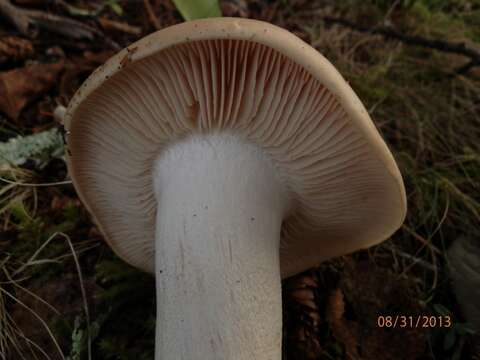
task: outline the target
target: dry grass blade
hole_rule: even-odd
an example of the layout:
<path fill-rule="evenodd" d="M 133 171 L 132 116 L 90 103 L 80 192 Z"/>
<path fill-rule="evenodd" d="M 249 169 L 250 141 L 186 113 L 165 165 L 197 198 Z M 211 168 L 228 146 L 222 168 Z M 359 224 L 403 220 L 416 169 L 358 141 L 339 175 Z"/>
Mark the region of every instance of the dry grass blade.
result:
<path fill-rule="evenodd" d="M 37 257 L 43 250 L 58 234 L 59 233 L 54 233 L 40 246 L 24 264 L 13 272 L 12 275 L 14 277 L 21 273 L 22 273 L 29 265 L 30 267 Z"/>
<path fill-rule="evenodd" d="M 35 294 L 24 287 L 18 284 L 18 280 L 14 279 L 28 268 L 46 262 L 35 260 L 41 252 L 56 238 L 60 237 L 64 238 L 70 250 L 72 256 L 74 260 L 79 279 L 84 311 L 87 325 L 87 336 L 88 360 L 92 360 L 90 320 L 90 316 L 86 292 L 80 265 L 76 251 L 69 236 L 61 232 L 56 232 L 49 237 L 23 265 L 17 269 L 10 275 L 6 267 L 2 267 L 9 283 L 25 292 L 49 308 L 57 314 L 60 314 L 54 307 Z M 3 296 L 8 297 L 30 312 L 45 328 L 55 345 L 62 359 L 65 360 L 65 357 L 56 339 L 45 321 L 39 315 L 20 300 L 2 288 L 0 283 L 0 315 L 7 313 L 4 305 Z M 8 342 L 2 337 L 2 333 L 0 330 L 0 349 L 7 351 Z M 37 349 L 38 345 L 33 345 L 31 341 L 21 336 L 29 344 L 33 346 L 43 354 L 43 350 Z M 6 317 L 0 317 L 0 324 L 6 321 Z M 13 335 L 12 332 L 9 337 L 11 339 Z M 17 349 L 18 354 L 22 351 Z"/>
<path fill-rule="evenodd" d="M 60 315 L 60 312 L 53 306 L 26 288 L 18 284 L 18 281 L 12 279 L 6 268 L 3 268 L 4 272 L 6 276 L 9 281 L 9 284 L 11 284 L 30 295 L 31 296 L 43 304 L 54 312 L 55 314 Z"/>
<path fill-rule="evenodd" d="M 17 336 L 21 338 L 27 343 L 29 347 L 33 347 L 34 348 L 44 356 L 44 358 L 50 360 L 51 358 L 40 346 L 28 338 L 21 332 L 15 329 L 15 332 Z M 32 357 L 33 355 L 35 359 L 39 359 L 38 358 L 35 352 L 31 351 Z"/>
<path fill-rule="evenodd" d="M 51 330 L 48 325 L 38 314 L 17 298 L 11 294 L 0 287 L 0 293 L 4 294 L 5 296 L 9 298 L 29 312 L 38 320 L 45 329 L 51 338 L 54 343 L 57 350 L 62 359 L 62 360 L 66 360 L 64 355 L 59 344 Z"/>
<path fill-rule="evenodd" d="M 31 183 L 24 183 L 12 181 L 4 178 L 0 177 L 0 181 L 17 186 L 30 187 L 47 187 L 63 185 L 67 185 L 72 184 L 72 181 L 68 180 L 67 181 L 63 181 L 47 183 L 37 183 L 39 184 Z"/>
<path fill-rule="evenodd" d="M 79 279 L 82 296 L 84 308 L 85 315 L 87 324 L 87 337 L 88 337 L 87 341 L 88 359 L 91 360 L 92 358 L 91 339 L 91 335 L 90 316 L 86 293 L 84 285 L 83 278 L 80 266 L 77 255 L 70 238 L 66 234 L 62 233 L 57 234 L 65 238 L 70 248 L 72 255 L 74 259 Z"/>
<path fill-rule="evenodd" d="M 46 354 L 40 346 L 33 341 L 27 338 L 15 321 L 9 314 L 7 314 L 9 323 L 11 330 L 12 335 L 12 339 L 15 340 L 15 345 L 16 345 L 15 349 L 20 356 L 24 359 L 29 360 L 29 358 L 25 358 L 23 352 L 22 348 L 20 347 L 20 343 L 16 341 L 16 337 L 17 338 L 23 339 L 27 345 L 28 349 L 30 352 L 32 358 L 38 359 L 37 355 L 32 348 L 39 348 L 40 353 Z M 51 358 L 47 354 L 46 359 L 50 360 Z"/>
<path fill-rule="evenodd" d="M 6 308 L 5 304 L 4 297 L 0 295 L 0 355 L 2 360 L 6 359 L 7 348 L 8 342 L 8 336 L 6 330 L 8 325 L 7 324 Z"/>
<path fill-rule="evenodd" d="M 418 240 L 422 243 L 422 247 L 420 250 L 424 247 L 430 248 L 429 249 L 429 250 L 436 253 L 437 254 L 441 255 L 442 251 L 440 250 L 435 246 L 427 239 L 426 239 L 417 233 L 407 225 L 405 224 L 403 225 L 402 226 L 402 230 L 403 229 L 417 240 Z"/>

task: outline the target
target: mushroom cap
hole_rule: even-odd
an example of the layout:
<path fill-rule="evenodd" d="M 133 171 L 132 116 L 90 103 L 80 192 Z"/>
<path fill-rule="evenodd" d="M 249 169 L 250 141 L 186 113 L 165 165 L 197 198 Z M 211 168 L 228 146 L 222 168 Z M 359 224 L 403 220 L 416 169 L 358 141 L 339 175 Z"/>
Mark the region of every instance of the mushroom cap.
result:
<path fill-rule="evenodd" d="M 288 31 L 261 21 L 233 18 L 212 18 L 183 23 L 155 32 L 122 50 L 94 72 L 77 91 L 70 103 L 65 116 L 69 153 L 67 162 L 72 179 L 80 197 L 113 250 L 128 263 L 149 272 L 154 271 L 156 201 L 153 186 L 152 170 L 154 161 L 169 145 L 194 133 L 228 131 L 260 146 L 278 167 L 295 204 L 282 226 L 280 250 L 281 274 L 285 277 L 303 271 L 326 259 L 371 246 L 388 238 L 403 222 L 406 211 L 405 191 L 401 175 L 393 157 L 357 96 L 331 63 L 316 50 Z"/>

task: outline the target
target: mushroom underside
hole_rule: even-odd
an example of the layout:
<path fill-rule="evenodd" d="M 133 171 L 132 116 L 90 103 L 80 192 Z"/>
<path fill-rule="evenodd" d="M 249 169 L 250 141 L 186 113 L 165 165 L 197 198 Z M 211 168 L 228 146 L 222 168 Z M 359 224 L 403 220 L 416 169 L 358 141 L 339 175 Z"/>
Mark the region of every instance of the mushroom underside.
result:
<path fill-rule="evenodd" d="M 292 275 L 325 259 L 372 245 L 385 239 L 398 227 L 400 214 L 404 211 L 399 180 L 392 175 L 358 126 L 372 126 L 352 117 L 343 106 L 345 101 L 323 85 L 320 74 L 314 74 L 272 47 L 250 40 L 218 39 L 191 41 L 173 46 L 131 63 L 106 80 L 77 107 L 72 118 L 68 143 L 72 154 L 71 171 L 84 201 L 114 250 L 130 264 L 150 272 L 154 272 L 154 246 L 157 203 L 154 192 L 152 169 L 155 159 L 173 145 L 195 134 L 227 133 L 260 147 L 271 160 L 292 197 L 292 210 L 283 222 L 280 255 L 282 276 Z"/>

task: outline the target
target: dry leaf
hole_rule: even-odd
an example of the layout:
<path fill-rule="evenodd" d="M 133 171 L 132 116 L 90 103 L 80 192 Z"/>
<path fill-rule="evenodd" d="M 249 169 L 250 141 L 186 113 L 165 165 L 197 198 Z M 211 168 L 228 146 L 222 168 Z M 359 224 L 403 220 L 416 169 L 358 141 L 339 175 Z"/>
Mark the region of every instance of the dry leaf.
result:
<path fill-rule="evenodd" d="M 6 36 L 0 38 L 0 64 L 4 63 L 8 61 L 20 61 L 26 59 L 30 57 L 34 54 L 34 49 L 32 43 L 28 40 L 13 36 Z"/>
<path fill-rule="evenodd" d="M 16 120 L 26 105 L 37 98 L 44 93 L 50 90 L 56 83 L 59 74 L 63 68 L 63 61 L 55 64 L 40 64 L 30 65 L 25 67 L 4 72 L 0 72 L 0 111 L 12 119 Z"/>

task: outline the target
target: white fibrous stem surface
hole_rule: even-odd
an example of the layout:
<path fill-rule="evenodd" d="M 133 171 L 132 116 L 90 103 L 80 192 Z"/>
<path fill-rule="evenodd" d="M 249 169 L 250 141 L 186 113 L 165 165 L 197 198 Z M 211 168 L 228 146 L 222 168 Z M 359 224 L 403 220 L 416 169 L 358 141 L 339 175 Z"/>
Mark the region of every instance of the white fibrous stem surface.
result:
<path fill-rule="evenodd" d="M 231 134 L 210 134 L 191 137 L 170 147 L 155 161 L 154 182 L 157 206 L 155 245 L 155 260 L 157 291 L 156 360 L 200 359 L 217 360 L 280 360 L 282 344 L 282 310 L 279 253 L 280 232 L 282 220 L 288 209 L 287 192 L 271 160 L 258 148 Z"/>

